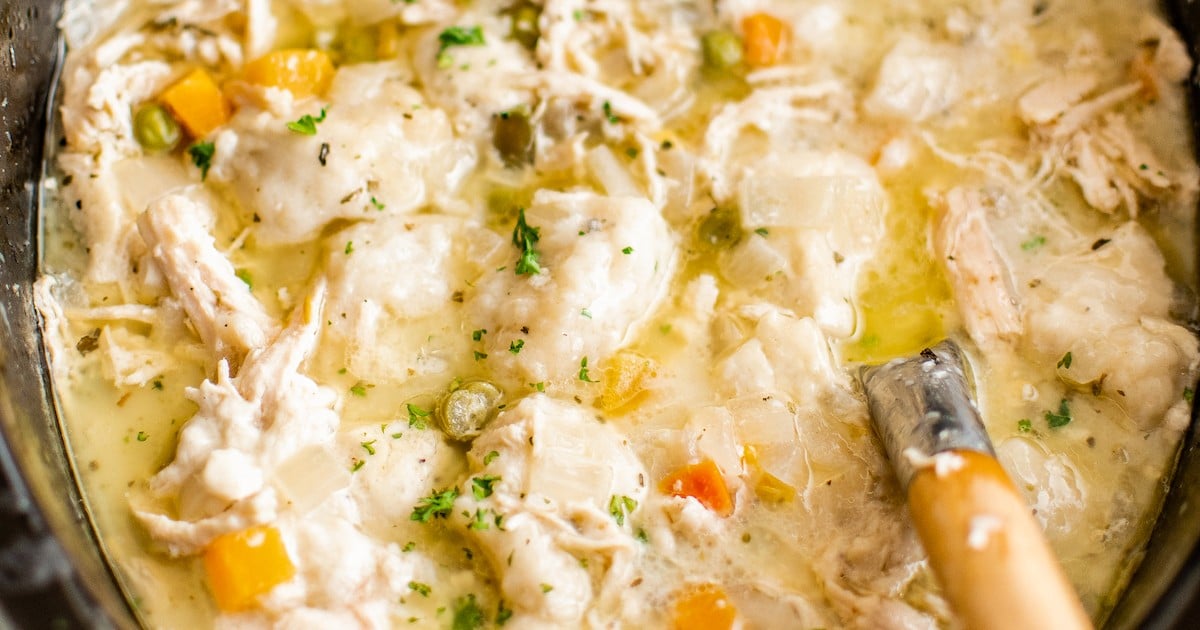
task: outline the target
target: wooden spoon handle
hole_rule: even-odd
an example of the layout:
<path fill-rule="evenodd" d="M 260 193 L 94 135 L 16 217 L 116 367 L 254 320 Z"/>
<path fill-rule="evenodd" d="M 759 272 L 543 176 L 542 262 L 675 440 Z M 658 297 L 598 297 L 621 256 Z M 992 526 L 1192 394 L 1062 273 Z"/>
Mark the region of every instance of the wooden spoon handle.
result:
<path fill-rule="evenodd" d="M 962 450 L 942 452 L 933 457 L 935 464 L 918 468 L 908 489 L 908 503 L 913 521 L 948 601 L 969 629 L 1075 630 L 1092 628 L 1091 622 L 1024 501 L 996 459 L 987 454 Z"/>

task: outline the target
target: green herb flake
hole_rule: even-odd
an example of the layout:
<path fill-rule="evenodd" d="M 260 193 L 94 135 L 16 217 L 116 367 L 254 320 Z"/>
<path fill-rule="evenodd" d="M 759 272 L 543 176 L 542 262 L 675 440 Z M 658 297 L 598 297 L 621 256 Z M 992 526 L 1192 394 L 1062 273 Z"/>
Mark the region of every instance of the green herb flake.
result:
<path fill-rule="evenodd" d="M 538 392 L 545 392 L 545 382 L 539 382 L 537 383 L 530 383 L 529 386 Z"/>
<path fill-rule="evenodd" d="M 635 538 L 641 542 L 647 544 L 649 543 L 649 538 L 647 533 L 644 528 L 639 528 L 636 533 Z"/>
<path fill-rule="evenodd" d="M 443 69 L 451 67 L 454 61 L 446 52 L 449 48 L 459 46 L 481 46 L 485 44 L 483 32 L 479 26 L 464 27 L 460 26 L 453 26 L 444 30 L 438 35 L 439 47 L 436 57 L 438 67 Z"/>
<path fill-rule="evenodd" d="M 401 548 L 402 552 L 407 553 L 413 551 L 416 547 L 415 541 L 409 541 Z"/>
<path fill-rule="evenodd" d="M 610 499 L 609 506 L 609 511 L 619 526 L 623 526 L 627 515 L 631 514 L 638 507 L 638 502 L 630 497 L 613 495 Z"/>
<path fill-rule="evenodd" d="M 1057 365 L 1058 368 L 1069 369 L 1071 368 L 1073 358 L 1072 357 L 1072 353 L 1068 350 L 1058 362 Z"/>
<path fill-rule="evenodd" d="M 471 336 L 473 341 L 477 342 L 481 341 L 483 336 L 487 333 L 487 329 L 479 329 L 473 331 Z"/>
<path fill-rule="evenodd" d="M 588 319 L 593 319 L 593 315 L 588 308 L 583 308 L 580 312 L 581 316 Z"/>
<path fill-rule="evenodd" d="M 345 246 L 344 251 L 345 254 L 348 255 L 352 254 L 354 251 L 354 246 L 352 241 L 348 241 Z"/>
<path fill-rule="evenodd" d="M 769 235 L 769 230 L 765 227 L 761 227 L 754 230 L 755 234 L 756 234 L 765 238 Z"/>
<path fill-rule="evenodd" d="M 493 450 L 486 454 L 483 460 L 483 465 L 487 466 L 500 456 L 498 451 Z"/>
<path fill-rule="evenodd" d="M 628 255 L 632 254 L 635 250 L 630 246 L 626 246 L 621 250 L 623 254 Z"/>
<path fill-rule="evenodd" d="M 164 387 L 162 380 L 157 379 L 152 382 L 152 388 L 157 391 L 163 391 Z"/>
<path fill-rule="evenodd" d="M 474 594 L 470 594 L 455 601 L 455 611 L 451 626 L 452 630 L 476 630 L 483 627 L 486 623 L 483 613 L 478 604 Z"/>
<path fill-rule="evenodd" d="M 614 114 L 612 106 L 609 101 L 604 101 L 602 107 L 604 115 L 607 121 L 612 124 L 617 124 L 620 122 L 620 118 Z"/>
<path fill-rule="evenodd" d="M 367 393 L 367 386 L 360 382 L 352 386 L 349 391 L 353 395 L 361 398 L 366 397 Z"/>
<path fill-rule="evenodd" d="M 1194 399 L 1194 391 L 1191 387 L 1186 387 L 1183 391 L 1183 398 L 1187 403 L 1191 404 Z"/>
<path fill-rule="evenodd" d="M 588 359 L 586 356 L 581 359 L 580 370 L 578 376 L 579 380 L 586 382 L 593 383 L 597 382 L 589 377 L 588 368 Z"/>
<path fill-rule="evenodd" d="M 493 486 L 496 482 L 501 480 L 501 477 L 493 475 L 485 475 L 472 478 L 472 492 L 474 497 L 479 500 L 489 497 L 493 494 Z"/>
<path fill-rule="evenodd" d="M 546 583 L 540 583 L 540 587 L 543 593 L 548 593 L 554 590 L 554 586 Z"/>
<path fill-rule="evenodd" d="M 322 122 L 326 119 L 327 113 L 327 108 L 322 108 L 318 117 L 313 117 L 312 115 L 306 114 L 296 121 L 290 122 L 286 125 L 289 130 L 302 135 L 316 135 L 317 131 L 317 124 Z"/>
<path fill-rule="evenodd" d="M 377 440 L 371 440 L 369 441 L 365 441 L 360 443 L 363 449 L 367 451 L 368 455 L 375 455 L 377 450 L 373 447 Z"/>
<path fill-rule="evenodd" d="M 1033 430 L 1032 421 L 1028 419 L 1022 419 L 1017 422 L 1017 428 L 1019 432 L 1024 433 L 1031 433 Z"/>
<path fill-rule="evenodd" d="M 513 615 L 513 610 L 507 608 L 503 601 L 501 601 L 498 606 L 495 622 L 496 626 L 503 626 L 510 620 Z"/>
<path fill-rule="evenodd" d="M 519 354 L 526 342 L 522 339 L 511 341 L 509 351 L 514 354 Z"/>
<path fill-rule="evenodd" d="M 386 207 L 381 201 L 380 203 L 374 195 L 370 199 L 370 203 L 375 210 L 379 211 L 383 211 Z"/>
<path fill-rule="evenodd" d="M 638 157 L 639 153 L 638 149 L 634 147 L 628 147 L 625 151 L 626 155 L 631 159 L 635 159 Z"/>
<path fill-rule="evenodd" d="M 423 430 L 428 426 L 427 420 L 431 412 L 423 409 L 415 405 L 408 403 L 406 407 L 408 414 L 410 427 Z"/>
<path fill-rule="evenodd" d="M 212 160 L 215 154 L 215 145 L 211 142 L 199 142 L 190 146 L 187 152 L 191 158 L 194 165 L 201 170 L 202 182 L 206 179 L 207 175 L 212 164 Z"/>
<path fill-rule="evenodd" d="M 540 238 L 540 228 L 530 226 L 526 221 L 525 211 L 522 207 L 518 213 L 518 218 L 512 234 L 512 242 L 522 253 L 517 263 L 515 271 L 517 275 L 535 275 L 541 273 L 541 267 L 539 262 L 540 254 L 536 249 L 536 245 Z"/>
<path fill-rule="evenodd" d="M 253 284 L 252 277 L 249 271 L 245 269 L 237 269 L 235 272 L 235 276 L 239 279 L 246 285 L 248 289 L 253 290 Z"/>
<path fill-rule="evenodd" d="M 479 361 L 488 358 L 488 354 L 483 352 L 477 351 L 473 351 L 474 361 Z"/>
<path fill-rule="evenodd" d="M 1068 425 L 1072 420 L 1069 405 L 1067 399 L 1061 399 L 1057 413 L 1046 410 L 1044 416 L 1050 428 L 1058 428 Z"/>
<path fill-rule="evenodd" d="M 472 521 L 469 523 L 468 528 L 475 531 L 480 531 L 489 529 L 490 525 L 487 518 L 489 510 L 477 509 Z"/>
<path fill-rule="evenodd" d="M 1024 251 L 1031 251 L 1039 248 L 1046 244 L 1046 238 L 1040 235 L 1032 238 L 1022 243 L 1020 247 Z"/>
<path fill-rule="evenodd" d="M 365 461 L 357 458 L 353 458 L 353 463 L 351 467 L 351 472 L 357 472 L 365 465 Z"/>
<path fill-rule="evenodd" d="M 424 597 L 429 597 L 432 589 L 429 585 L 414 581 L 410 581 L 407 586 L 413 591 L 418 593 Z"/>
<path fill-rule="evenodd" d="M 441 491 L 435 491 L 430 495 L 419 500 L 411 515 L 410 520 L 424 523 L 433 518 L 447 518 L 452 510 L 454 501 L 459 495 L 458 489 L 452 487 Z"/>
<path fill-rule="evenodd" d="M 149 436 L 145 431 L 139 431 L 136 436 L 137 442 L 144 442 L 148 440 Z"/>

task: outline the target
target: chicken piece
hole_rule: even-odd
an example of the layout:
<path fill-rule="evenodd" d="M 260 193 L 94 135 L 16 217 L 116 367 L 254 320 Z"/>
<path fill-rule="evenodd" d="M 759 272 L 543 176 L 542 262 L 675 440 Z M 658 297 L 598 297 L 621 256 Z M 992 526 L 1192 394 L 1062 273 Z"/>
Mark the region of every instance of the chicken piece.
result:
<path fill-rule="evenodd" d="M 474 147 L 455 138 L 447 115 L 424 102 L 421 94 L 407 85 L 409 79 L 397 64 L 360 64 L 339 69 L 329 90 L 327 103 L 314 100 L 275 103 L 282 111 L 272 112 L 248 105 L 239 110 L 228 125 L 214 136 L 215 153 L 208 181 L 227 184 L 247 217 L 255 216 L 254 235 L 263 244 L 297 243 L 315 238 L 325 226 L 336 219 L 371 220 L 409 213 L 424 205 L 438 201 L 432 190 L 451 195 L 475 161 Z M 287 124 L 307 114 L 317 119 L 324 108 L 327 118 L 317 124 L 317 134 L 309 135 L 289 130 Z"/>
<path fill-rule="evenodd" d="M 263 484 L 269 473 L 303 448 L 329 442 L 340 420 L 333 408 L 338 395 L 299 373 L 299 368 L 315 346 L 321 328 L 324 285 L 317 286 L 303 306 L 296 309 L 289 324 L 270 345 L 250 352 L 237 376 L 231 376 L 226 360 L 218 363 L 216 381 L 206 381 L 186 394 L 200 407 L 180 433 L 175 459 L 151 480 L 151 491 L 159 498 L 178 496 L 178 519 L 137 505 L 134 512 L 148 528 L 153 539 L 175 556 L 198 552 L 217 535 L 273 519 L 276 512 L 276 492 Z"/>
<path fill-rule="evenodd" d="M 150 251 L 151 258 L 166 278 L 172 293 L 183 306 L 194 329 L 216 359 L 238 364 L 249 351 L 262 347 L 277 333 L 278 325 L 251 293 L 246 283 L 239 278 L 229 260 L 217 250 L 208 226 L 212 222 L 210 210 L 183 195 L 174 194 L 163 198 L 153 204 L 138 221 L 139 232 Z"/>
<path fill-rule="evenodd" d="M 1080 102 L 1098 86 L 1099 78 L 1094 72 L 1076 71 L 1040 83 L 1020 97 L 1017 104 L 1017 112 L 1024 121 L 1031 124 L 1048 124 L 1060 117 L 1073 106 Z"/>
<path fill-rule="evenodd" d="M 539 232 L 538 240 L 532 247 L 539 255 L 540 273 L 518 275 L 515 270 L 523 251 L 510 247 L 506 266 L 484 275 L 466 301 L 468 316 L 475 328 L 488 330 L 482 339 L 489 367 L 515 391 L 535 382 L 576 382 L 584 358 L 594 367 L 622 345 L 665 294 L 675 261 L 674 240 L 661 216 L 646 199 L 630 197 L 606 197 L 588 192 L 561 193 L 540 189 L 525 215 L 527 225 Z M 518 340 L 524 340 L 518 352 L 509 351 Z"/>
<path fill-rule="evenodd" d="M 596 609 L 619 604 L 636 552 L 633 524 L 647 495 L 646 472 L 622 436 L 581 407 L 536 393 L 503 412 L 473 444 L 469 456 L 472 473 L 462 484 L 451 521 L 482 547 L 500 581 L 501 594 L 514 611 L 513 623 L 579 626 L 596 599 L 606 604 Z M 478 492 L 477 480 L 492 478 L 487 492 Z M 603 557 L 584 568 L 578 558 Z M 592 575 L 598 574 L 599 591 L 593 590 Z M 470 519 L 457 518 L 463 512 L 473 515 Z M 482 514 L 482 526 L 471 524 Z"/>
<path fill-rule="evenodd" d="M 1069 351 L 1074 358 L 1060 375 L 1086 392 L 1114 400 L 1142 430 L 1149 430 L 1160 425 L 1173 407 L 1184 404 L 1183 391 L 1194 383 L 1200 367 L 1200 348 L 1194 335 L 1181 326 L 1170 322 L 1171 280 L 1165 275 L 1163 258 L 1152 238 L 1136 223 L 1128 221 L 1097 247 L 1060 261 L 1044 270 L 1022 295 L 1027 342 L 1031 349 L 1052 365 Z"/>
<path fill-rule="evenodd" d="M 940 213 L 934 239 L 934 245 L 946 268 L 953 286 L 957 303 L 968 333 L 973 341 L 982 348 L 1015 341 L 1022 333 L 1021 315 L 1008 266 L 993 241 L 987 223 L 987 211 L 982 193 L 975 189 L 955 188 L 936 198 Z"/>
<path fill-rule="evenodd" d="M 347 368 L 357 376 L 372 382 L 401 382 L 416 376 L 444 373 L 457 364 L 457 359 L 471 354 L 468 335 L 462 334 L 461 310 L 462 290 L 470 285 L 483 273 L 505 264 L 508 252 L 505 240 L 485 228 L 453 218 L 418 216 L 385 218 L 375 223 L 360 223 L 326 239 L 328 254 L 326 267 L 330 290 L 329 312 L 338 314 L 328 329 L 346 341 Z M 395 273 L 402 273 L 406 281 L 397 283 Z"/>

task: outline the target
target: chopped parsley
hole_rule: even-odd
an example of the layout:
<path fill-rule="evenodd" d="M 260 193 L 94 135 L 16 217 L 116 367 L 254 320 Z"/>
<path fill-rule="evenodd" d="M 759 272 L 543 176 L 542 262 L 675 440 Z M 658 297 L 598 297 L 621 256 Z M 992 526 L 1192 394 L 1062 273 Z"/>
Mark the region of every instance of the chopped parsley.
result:
<path fill-rule="evenodd" d="M 353 462 L 351 469 L 351 472 L 357 472 L 365 465 L 365 461 L 355 458 L 354 457 Z"/>
<path fill-rule="evenodd" d="M 765 227 L 761 227 L 754 230 L 755 233 L 765 238 L 769 235 L 769 230 Z"/>
<path fill-rule="evenodd" d="M 163 381 L 157 379 L 152 382 L 152 388 L 157 391 L 162 391 L 164 388 Z"/>
<path fill-rule="evenodd" d="M 481 341 L 483 336 L 487 333 L 487 329 L 479 329 L 473 331 L 471 336 L 473 341 L 477 342 Z"/>
<path fill-rule="evenodd" d="M 205 180 L 212 164 L 212 160 L 215 154 L 215 145 L 211 142 L 199 142 L 190 146 L 187 152 L 195 166 L 200 169 L 203 181 Z"/>
<path fill-rule="evenodd" d="M 628 157 L 632 159 L 636 159 L 639 154 L 638 148 L 633 147 L 629 147 L 624 151 Z"/>
<path fill-rule="evenodd" d="M 430 417 L 430 412 L 410 403 L 406 404 L 409 419 L 409 427 L 419 429 L 426 429 L 428 425 L 426 420 Z"/>
<path fill-rule="evenodd" d="M 630 497 L 613 495 L 610 499 L 609 506 L 609 511 L 619 526 L 623 526 L 627 515 L 631 514 L 638 507 L 638 502 Z"/>
<path fill-rule="evenodd" d="M 1046 239 L 1044 236 L 1038 235 L 1025 242 L 1021 243 L 1021 249 L 1024 251 L 1031 251 L 1045 245 Z"/>
<path fill-rule="evenodd" d="M 488 354 L 483 352 L 478 351 L 474 351 L 473 353 L 475 361 L 479 361 L 488 358 Z"/>
<path fill-rule="evenodd" d="M 537 383 L 530 383 L 529 386 L 539 392 L 545 392 L 545 382 L 539 382 Z"/>
<path fill-rule="evenodd" d="M 1072 354 L 1069 350 L 1058 362 L 1056 367 L 1060 368 L 1069 369 L 1071 368 L 1073 357 L 1072 359 Z"/>
<path fill-rule="evenodd" d="M 498 451 L 493 450 L 486 454 L 482 461 L 485 467 L 500 456 Z"/>
<path fill-rule="evenodd" d="M 406 553 L 413 551 L 416 547 L 415 541 L 409 541 L 403 546 L 401 550 Z"/>
<path fill-rule="evenodd" d="M 373 447 L 377 440 L 371 440 L 359 443 L 365 451 L 366 450 L 369 455 L 375 455 L 377 450 Z"/>
<path fill-rule="evenodd" d="M 344 251 L 345 254 L 348 255 L 352 254 L 354 251 L 353 241 L 348 241 L 345 246 Z"/>
<path fill-rule="evenodd" d="M 245 269 L 237 269 L 235 272 L 236 277 L 240 279 L 246 285 L 248 289 L 253 289 L 253 284 L 252 277 L 249 271 Z"/>
<path fill-rule="evenodd" d="M 585 308 L 584 308 L 580 310 L 580 315 L 588 319 L 592 319 L 593 318 L 592 314 L 589 309 Z"/>
<path fill-rule="evenodd" d="M 365 384 L 359 382 L 352 386 L 349 391 L 353 395 L 357 397 L 365 397 L 367 394 L 367 388 Z"/>
<path fill-rule="evenodd" d="M 543 593 L 548 593 L 554 590 L 554 586 L 546 583 L 540 583 L 540 587 Z"/>
<path fill-rule="evenodd" d="M 479 26 L 464 27 L 460 26 L 453 26 L 444 30 L 438 35 L 439 47 L 436 57 L 439 68 L 447 68 L 453 65 L 454 61 L 446 52 L 449 48 L 457 46 L 481 46 L 485 44 L 483 33 Z"/>
<path fill-rule="evenodd" d="M 1187 403 L 1192 404 L 1194 397 L 1194 390 L 1189 387 L 1185 387 L 1183 394 L 1183 398 Z"/>
<path fill-rule="evenodd" d="M 416 592 L 425 597 L 429 597 L 432 589 L 429 585 L 414 581 L 409 581 L 408 586 L 411 590 Z"/>
<path fill-rule="evenodd" d="M 604 115 L 607 121 L 612 124 L 616 124 L 620 122 L 620 118 L 614 114 L 612 106 L 609 101 L 604 101 L 602 107 Z"/>
<path fill-rule="evenodd" d="M 522 253 L 515 270 L 517 275 L 535 275 L 541 273 L 541 267 L 539 263 L 540 254 L 536 249 L 536 245 L 540 238 L 540 228 L 530 227 L 526 221 L 525 212 L 522 207 L 519 211 L 517 222 L 512 235 L 512 242 Z"/>
<path fill-rule="evenodd" d="M 149 436 L 145 431 L 139 431 L 136 436 L 137 442 L 144 442 L 148 440 Z"/>
<path fill-rule="evenodd" d="M 460 495 L 458 489 L 452 487 L 445 490 L 434 492 L 430 495 L 419 500 L 410 517 L 411 520 L 424 523 L 433 518 L 447 518 L 452 510 L 454 500 Z"/>
<path fill-rule="evenodd" d="M 370 203 L 374 209 L 378 211 L 382 211 L 386 208 L 385 204 L 379 202 L 375 196 L 370 196 Z"/>
<path fill-rule="evenodd" d="M 475 630 L 484 626 L 486 622 L 482 611 L 478 605 L 474 594 L 469 594 L 464 597 L 456 600 L 454 615 L 451 626 L 452 630 Z"/>
<path fill-rule="evenodd" d="M 517 354 L 523 349 L 525 342 L 522 338 L 511 342 L 510 344 L 509 351 L 514 354 Z"/>
<path fill-rule="evenodd" d="M 589 377 L 588 368 L 588 360 L 586 356 L 582 358 L 580 365 L 580 370 L 578 376 L 579 380 L 586 382 L 592 383 L 597 382 Z"/>
<path fill-rule="evenodd" d="M 1069 405 L 1067 399 L 1062 398 L 1057 413 L 1049 411 L 1045 412 L 1044 416 L 1050 428 L 1058 428 L 1068 425 L 1072 420 Z"/>
<path fill-rule="evenodd" d="M 509 619 L 513 616 L 513 610 L 506 607 L 503 601 L 498 604 L 498 608 L 495 620 L 495 624 L 498 626 L 502 626 L 506 624 Z"/>
<path fill-rule="evenodd" d="M 322 122 L 326 119 L 327 113 L 327 108 L 322 108 L 318 117 L 314 117 L 310 114 L 306 114 L 296 121 L 290 122 L 286 125 L 289 130 L 302 135 L 316 135 L 317 131 L 317 124 Z"/>
<path fill-rule="evenodd" d="M 1027 419 L 1022 419 L 1017 422 L 1017 427 L 1019 432 L 1024 433 L 1031 433 L 1033 429 L 1031 420 Z"/>
<path fill-rule="evenodd" d="M 636 533 L 636 537 L 640 542 L 648 544 L 649 542 L 649 538 L 647 533 L 644 528 L 639 528 Z"/>
<path fill-rule="evenodd" d="M 634 250 L 631 246 L 626 246 L 621 250 L 623 254 L 628 255 L 632 254 Z"/>
<path fill-rule="evenodd" d="M 481 509 L 477 509 L 472 521 L 469 523 L 468 528 L 476 531 L 480 531 L 489 529 L 490 525 L 487 519 L 488 510 Z"/>
<path fill-rule="evenodd" d="M 485 475 L 478 477 L 472 478 L 472 493 L 477 500 L 481 500 L 490 496 L 493 494 L 493 484 L 502 478 L 494 475 Z"/>

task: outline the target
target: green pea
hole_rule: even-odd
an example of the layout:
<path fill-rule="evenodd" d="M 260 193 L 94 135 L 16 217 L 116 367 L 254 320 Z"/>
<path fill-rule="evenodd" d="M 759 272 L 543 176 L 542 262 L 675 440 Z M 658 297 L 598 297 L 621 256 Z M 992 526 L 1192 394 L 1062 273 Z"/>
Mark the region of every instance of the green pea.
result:
<path fill-rule="evenodd" d="M 714 208 L 700 223 L 696 234 L 702 245 L 717 249 L 723 249 L 735 245 L 743 237 L 743 231 L 738 210 L 727 208 Z"/>
<path fill-rule="evenodd" d="M 528 2 L 520 2 L 512 7 L 509 11 L 512 21 L 510 36 L 527 49 L 534 50 L 540 35 L 539 19 L 541 11 L 540 7 Z"/>
<path fill-rule="evenodd" d="M 171 151 L 179 142 L 182 135 L 181 129 L 178 123 L 165 107 L 157 103 L 149 103 L 140 107 L 134 115 L 133 124 L 134 135 L 138 142 L 146 149 L 150 151 Z"/>
<path fill-rule="evenodd" d="M 493 134 L 493 143 L 507 166 L 516 167 L 532 162 L 533 158 L 534 139 L 533 128 L 528 115 L 519 109 L 499 114 L 496 118 Z"/>
<path fill-rule="evenodd" d="M 437 408 L 437 417 L 444 431 L 450 438 L 461 441 L 469 441 L 480 435 L 485 426 L 495 418 L 498 413 L 502 392 L 498 387 L 488 381 L 469 381 L 446 393 L 439 401 Z"/>
<path fill-rule="evenodd" d="M 706 33 L 702 36 L 701 41 L 704 60 L 707 67 L 717 70 L 725 70 L 739 65 L 743 59 L 743 45 L 741 39 L 733 32 L 726 30 L 714 30 Z"/>

